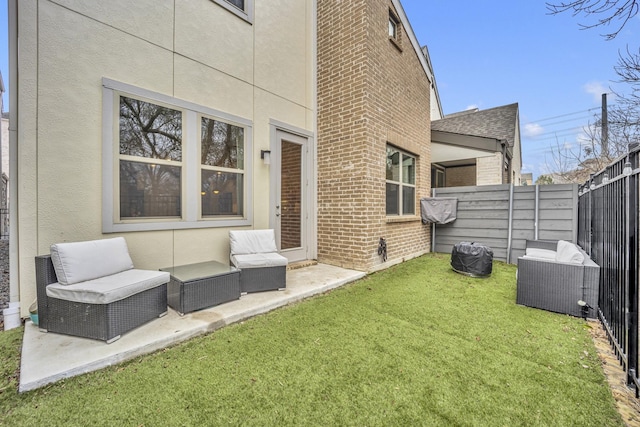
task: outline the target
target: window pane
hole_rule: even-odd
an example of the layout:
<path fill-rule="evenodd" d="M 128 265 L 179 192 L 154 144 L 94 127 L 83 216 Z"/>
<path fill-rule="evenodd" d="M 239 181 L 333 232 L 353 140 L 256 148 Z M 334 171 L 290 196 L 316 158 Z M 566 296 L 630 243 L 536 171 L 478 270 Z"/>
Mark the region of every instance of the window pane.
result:
<path fill-rule="evenodd" d="M 244 169 L 244 128 L 203 117 L 201 124 L 201 163 L 205 165 L 239 169 Z"/>
<path fill-rule="evenodd" d="M 408 215 L 415 214 L 415 187 L 402 186 L 402 206 L 403 204 L 402 213 L 404 215 Z"/>
<path fill-rule="evenodd" d="M 245 5 L 245 1 L 243 0 L 225 0 L 229 3 L 235 6 L 244 11 Z"/>
<path fill-rule="evenodd" d="M 396 31 L 397 25 L 393 19 L 394 18 L 390 18 L 389 21 L 389 37 L 396 38 Z"/>
<path fill-rule="evenodd" d="M 415 158 L 407 155 L 403 155 L 403 159 L 402 182 L 404 183 L 411 184 L 415 184 Z"/>
<path fill-rule="evenodd" d="M 387 183 L 386 186 L 386 215 L 399 215 L 399 186 L 395 184 L 391 184 Z"/>
<path fill-rule="evenodd" d="M 150 158 L 181 161 L 182 141 L 182 112 L 147 102 L 121 96 L 120 100 L 119 123 L 119 136 L 120 154 Z"/>
<path fill-rule="evenodd" d="M 400 153 L 387 146 L 386 172 L 386 180 L 399 181 L 400 179 L 400 171 L 399 167 L 400 159 Z"/>
<path fill-rule="evenodd" d="M 243 215 L 243 175 L 241 174 L 206 170 L 202 170 L 201 173 L 202 186 L 201 190 L 202 206 L 202 216 L 234 216 Z"/>
<path fill-rule="evenodd" d="M 177 217 L 181 216 L 181 167 L 158 165 L 120 160 L 120 218 Z"/>

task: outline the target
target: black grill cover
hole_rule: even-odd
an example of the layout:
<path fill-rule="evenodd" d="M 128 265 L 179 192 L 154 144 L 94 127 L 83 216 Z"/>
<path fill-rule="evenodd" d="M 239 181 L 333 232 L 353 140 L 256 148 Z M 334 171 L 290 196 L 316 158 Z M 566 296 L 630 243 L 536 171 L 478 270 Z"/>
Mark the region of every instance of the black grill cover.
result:
<path fill-rule="evenodd" d="M 456 272 L 474 277 L 485 277 L 491 275 L 492 271 L 493 251 L 487 246 L 473 242 L 461 242 L 454 245 L 451 256 L 451 266 Z"/>

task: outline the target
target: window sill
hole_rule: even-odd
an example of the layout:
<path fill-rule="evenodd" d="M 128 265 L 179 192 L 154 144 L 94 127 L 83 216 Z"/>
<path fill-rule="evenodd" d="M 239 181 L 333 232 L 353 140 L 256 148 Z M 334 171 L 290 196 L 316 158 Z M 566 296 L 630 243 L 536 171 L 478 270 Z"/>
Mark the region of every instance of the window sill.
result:
<path fill-rule="evenodd" d="M 386 224 L 393 223 L 404 223 L 421 221 L 421 217 L 417 216 L 413 215 L 415 216 L 389 217 L 389 215 L 386 219 Z"/>
<path fill-rule="evenodd" d="M 177 221 L 169 220 L 165 222 L 150 222 L 139 221 L 141 222 L 103 223 L 103 233 L 117 233 L 128 232 L 151 231 L 181 230 L 186 229 L 220 228 L 225 227 L 232 227 L 251 226 L 252 224 L 250 220 L 242 218 L 231 218 L 227 219 L 206 220 L 196 221 Z"/>
<path fill-rule="evenodd" d="M 398 41 L 394 38 L 390 36 L 389 35 L 389 40 L 394 46 L 398 51 L 402 53 L 403 51 L 403 50 Z"/>

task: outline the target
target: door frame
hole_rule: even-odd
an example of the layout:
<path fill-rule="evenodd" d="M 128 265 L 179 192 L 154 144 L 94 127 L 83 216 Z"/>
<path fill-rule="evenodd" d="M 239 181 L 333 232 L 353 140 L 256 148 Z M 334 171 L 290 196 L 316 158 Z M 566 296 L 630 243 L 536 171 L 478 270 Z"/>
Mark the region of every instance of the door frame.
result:
<path fill-rule="evenodd" d="M 271 152 L 269 214 L 269 227 L 277 230 L 276 223 L 277 223 L 276 208 L 279 204 L 277 197 L 279 193 L 280 178 L 279 174 L 280 168 L 280 145 L 278 139 L 280 133 L 289 134 L 294 137 L 306 139 L 306 149 L 303 149 L 303 178 L 306 185 L 303 186 L 303 194 L 305 210 L 305 224 L 302 230 L 301 240 L 305 246 L 306 260 L 317 259 L 317 176 L 315 139 L 312 132 L 271 119 L 270 124 L 270 148 Z M 280 250 L 280 236 L 277 231 L 276 237 L 277 245 Z M 295 259 L 296 262 L 304 259 Z"/>

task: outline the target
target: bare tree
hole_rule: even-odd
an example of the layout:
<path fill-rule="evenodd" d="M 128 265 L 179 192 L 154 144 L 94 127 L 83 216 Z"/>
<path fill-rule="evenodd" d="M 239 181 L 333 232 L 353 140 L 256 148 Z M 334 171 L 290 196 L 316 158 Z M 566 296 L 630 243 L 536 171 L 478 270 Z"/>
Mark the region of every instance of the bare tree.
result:
<path fill-rule="evenodd" d="M 558 144 L 553 152 L 555 171 L 569 182 L 579 182 L 590 173 L 598 172 L 613 160 L 627 152 L 629 144 L 640 141 L 640 48 L 637 53 L 627 47 L 625 52 L 619 52 L 618 62 L 614 69 L 620 78 L 620 82 L 629 84 L 632 92 L 628 95 L 616 93 L 618 99 L 616 105 L 608 109 L 608 131 L 606 147 L 603 148 L 601 131 L 602 125 L 601 119 L 597 117 L 584 129 L 584 137 L 575 145 L 571 146 Z M 590 29 L 598 27 L 605 27 L 612 30 L 601 35 L 606 39 L 613 40 L 631 19 L 635 17 L 640 10 L 640 0 L 571 0 L 558 3 L 545 3 L 550 14 L 569 12 L 576 16 L 584 17 L 587 22 L 579 24 L 582 29 Z"/>
<path fill-rule="evenodd" d="M 578 24 L 584 29 L 588 29 L 598 27 L 607 27 L 614 24 L 614 30 L 602 35 L 608 40 L 614 39 L 631 19 L 638 14 L 640 5 L 637 0 L 576 0 L 572 1 L 563 1 L 559 3 L 546 3 L 547 9 L 552 14 L 557 14 L 569 11 L 575 16 L 583 15 L 589 20 L 594 19 L 594 21 L 586 24 Z"/>
<path fill-rule="evenodd" d="M 548 170 L 553 171 L 552 175 L 561 178 L 557 181 L 579 183 L 588 179 L 590 174 L 597 173 L 613 161 L 626 153 L 630 144 L 640 140 L 640 124 L 638 120 L 640 105 L 636 103 L 626 103 L 622 102 L 608 109 L 608 135 L 606 149 L 602 143 L 602 125 L 601 118 L 595 115 L 592 121 L 582 129 L 582 134 L 577 141 L 571 143 L 556 141 L 556 146 L 552 150 L 552 165 L 547 165 Z"/>

